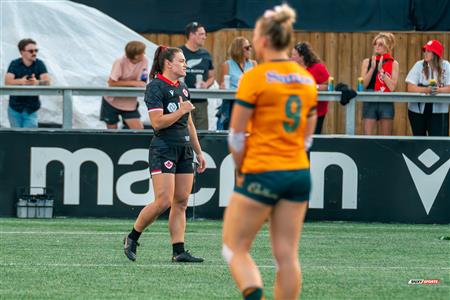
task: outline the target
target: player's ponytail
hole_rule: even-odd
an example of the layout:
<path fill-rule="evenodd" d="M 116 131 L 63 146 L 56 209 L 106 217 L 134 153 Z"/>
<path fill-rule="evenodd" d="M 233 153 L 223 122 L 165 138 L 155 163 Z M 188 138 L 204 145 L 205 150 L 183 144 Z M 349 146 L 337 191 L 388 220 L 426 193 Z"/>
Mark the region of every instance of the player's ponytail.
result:
<path fill-rule="evenodd" d="M 169 47 L 162 45 L 155 50 L 152 67 L 150 73 L 150 79 L 154 79 L 155 77 L 158 73 L 162 74 L 164 70 L 165 59 L 171 62 L 172 62 L 175 55 L 177 53 L 182 51 L 181 49 L 174 47 Z"/>

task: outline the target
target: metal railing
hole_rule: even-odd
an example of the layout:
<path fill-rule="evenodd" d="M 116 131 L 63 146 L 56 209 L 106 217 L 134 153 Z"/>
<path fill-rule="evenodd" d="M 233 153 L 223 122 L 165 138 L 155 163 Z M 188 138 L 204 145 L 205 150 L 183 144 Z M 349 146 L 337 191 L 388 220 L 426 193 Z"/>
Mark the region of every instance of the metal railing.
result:
<path fill-rule="evenodd" d="M 144 97 L 145 88 L 123 87 L 87 87 L 65 86 L 6 86 L 0 85 L 0 96 L 5 95 L 29 96 L 42 95 L 62 96 L 63 102 L 63 129 L 72 129 L 72 118 L 73 112 L 72 108 L 73 102 L 72 96 L 113 96 Z M 426 103 L 445 103 L 450 104 L 450 94 L 428 95 L 421 93 L 389 92 L 389 93 L 366 92 L 358 92 L 358 96 L 346 105 L 346 134 L 355 135 L 356 106 L 356 102 L 403 102 Z M 235 90 L 190 89 L 191 98 L 210 98 L 231 99 L 235 99 Z M 339 101 L 341 97 L 341 92 L 321 92 L 319 94 L 318 100 L 335 101 Z"/>

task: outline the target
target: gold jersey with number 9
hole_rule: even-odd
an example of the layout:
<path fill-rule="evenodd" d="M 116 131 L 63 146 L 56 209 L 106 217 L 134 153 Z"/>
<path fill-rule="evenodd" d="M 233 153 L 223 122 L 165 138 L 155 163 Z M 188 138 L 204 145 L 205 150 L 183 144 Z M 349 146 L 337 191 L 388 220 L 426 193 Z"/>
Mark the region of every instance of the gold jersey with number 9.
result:
<path fill-rule="evenodd" d="M 315 111 L 317 103 L 317 90 L 315 81 L 310 73 L 293 61 L 273 61 L 263 63 L 246 72 L 241 79 L 237 91 L 236 97 L 239 104 L 254 109 L 247 130 L 249 134 L 246 140 L 246 145 L 243 163 L 240 171 L 244 173 L 256 173 L 270 171 L 304 169 L 309 167 L 309 162 L 304 143 L 307 117 Z"/>

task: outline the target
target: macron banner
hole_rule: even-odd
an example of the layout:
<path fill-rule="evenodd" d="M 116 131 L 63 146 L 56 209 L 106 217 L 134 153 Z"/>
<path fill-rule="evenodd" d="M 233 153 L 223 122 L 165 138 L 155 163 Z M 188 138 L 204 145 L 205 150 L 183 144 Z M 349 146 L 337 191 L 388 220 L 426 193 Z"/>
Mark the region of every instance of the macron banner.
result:
<path fill-rule="evenodd" d="M 155 199 L 148 168 L 148 148 L 152 135 L 151 131 L 134 132 L 130 131 L 94 131 L 0 130 L 0 161 L 0 216 L 16 216 L 17 190 L 24 187 L 44 187 L 53 192 L 55 216 L 84 217 L 117 217 L 134 218 L 144 206 Z M 408 137 L 376 138 L 336 136 L 319 136 L 314 138 L 314 145 L 310 154 L 313 187 L 307 216 L 308 220 L 336 220 L 374 222 L 432 223 L 450 224 L 450 138 L 418 139 Z M 198 134 L 207 162 L 206 172 L 197 175 L 189 201 L 188 216 L 198 218 L 221 219 L 234 187 L 234 166 L 226 144 L 226 133 L 202 132 Z"/>

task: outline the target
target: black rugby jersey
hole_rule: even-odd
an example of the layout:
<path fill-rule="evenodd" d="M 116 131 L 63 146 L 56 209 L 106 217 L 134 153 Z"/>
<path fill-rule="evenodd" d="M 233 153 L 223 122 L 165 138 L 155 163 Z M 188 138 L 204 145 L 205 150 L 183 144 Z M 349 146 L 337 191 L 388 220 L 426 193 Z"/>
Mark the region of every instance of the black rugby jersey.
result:
<path fill-rule="evenodd" d="M 185 101 L 190 99 L 190 94 L 187 86 L 183 83 L 178 81 L 174 83 L 160 74 L 147 85 L 144 100 L 149 112 L 156 110 L 162 110 L 164 114 L 169 114 L 175 112 L 179 107 L 179 95 Z M 189 144 L 189 132 L 187 126 L 188 118 L 189 114 L 185 114 L 169 127 L 158 130 L 154 130 L 154 137 L 151 144 L 153 146 L 180 145 Z"/>

